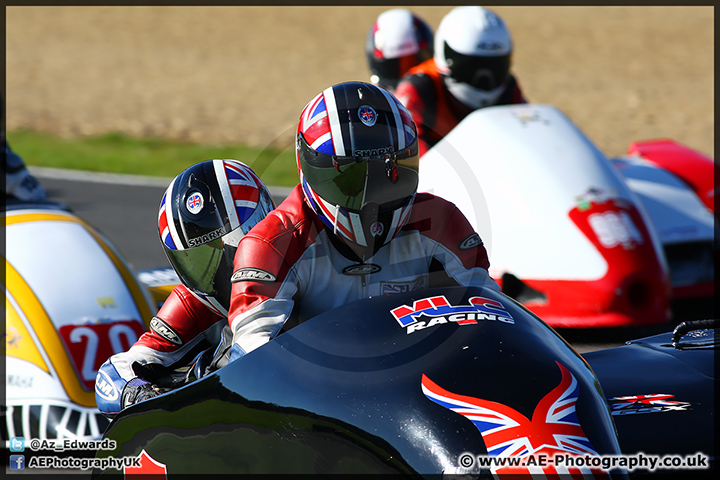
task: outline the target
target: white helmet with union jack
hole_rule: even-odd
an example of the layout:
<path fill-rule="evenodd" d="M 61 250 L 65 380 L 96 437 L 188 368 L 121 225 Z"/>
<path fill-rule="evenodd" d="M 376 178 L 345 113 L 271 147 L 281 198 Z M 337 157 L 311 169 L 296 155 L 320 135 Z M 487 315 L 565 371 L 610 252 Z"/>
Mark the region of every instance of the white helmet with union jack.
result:
<path fill-rule="evenodd" d="M 216 159 L 198 163 L 186 169 L 171 182 L 160 203 L 158 226 L 163 248 L 168 259 L 184 285 L 197 297 L 216 312 L 227 317 L 229 305 L 234 256 L 239 240 L 274 208 L 274 203 L 267 188 L 250 167 L 237 160 L 220 160 Z"/>
<path fill-rule="evenodd" d="M 346 82 L 329 87 L 315 97 L 302 111 L 297 131 L 296 155 L 302 188 L 309 204 L 332 233 L 349 245 L 362 260 L 369 258 L 396 235 L 407 222 L 418 185 L 418 145 L 416 127 L 408 111 L 392 94 L 375 85 L 359 82 Z"/>

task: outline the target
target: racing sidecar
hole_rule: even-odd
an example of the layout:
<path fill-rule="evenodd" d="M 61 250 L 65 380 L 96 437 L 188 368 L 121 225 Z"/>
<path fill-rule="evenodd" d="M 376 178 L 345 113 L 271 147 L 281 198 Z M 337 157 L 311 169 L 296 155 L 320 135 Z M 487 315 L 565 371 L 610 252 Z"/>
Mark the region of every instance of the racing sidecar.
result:
<path fill-rule="evenodd" d="M 681 455 L 690 456 L 698 452 L 705 452 L 714 464 L 715 439 L 717 431 L 716 404 L 715 395 L 718 385 L 714 368 L 719 341 L 714 334 L 720 323 L 716 320 L 684 321 L 671 332 L 628 342 L 620 347 L 585 353 L 584 358 L 590 365 L 600 381 L 616 426 L 621 449 L 625 453 L 641 452 L 657 455 Z"/>
<path fill-rule="evenodd" d="M 570 119 L 551 105 L 530 104 L 483 108 L 471 114 L 420 159 L 420 189 L 453 201 L 472 223 L 484 241 L 490 257 L 492 276 L 502 285 L 502 289 L 554 327 L 594 327 L 637 326 L 667 322 L 672 298 L 712 298 L 715 250 L 713 213 L 703 201 L 715 190 L 708 191 L 707 180 L 700 186 L 696 177 L 712 177 L 713 161 L 672 142 L 636 143 L 630 150 L 631 154 L 610 161 Z M 679 164 L 686 158 L 692 172 L 682 179 Z M 674 159 L 672 170 L 663 168 L 671 163 L 665 159 L 671 152 Z"/>
<path fill-rule="evenodd" d="M 672 288 L 672 298 L 686 300 L 712 298 L 714 291 L 715 256 L 718 250 L 718 239 L 714 238 L 715 213 L 714 208 L 715 188 L 714 162 L 700 153 L 672 140 L 662 139 L 632 143 L 626 155 L 610 159 L 611 163 L 622 175 L 630 188 L 637 196 L 650 217 L 652 225 L 662 245 L 668 263 Z"/>
<path fill-rule="evenodd" d="M 156 309 L 147 290 L 138 280 L 129 264 L 105 237 L 62 205 L 50 202 L 30 203 L 15 201 L 8 197 L 6 203 L 5 301 L 6 402 L 4 440 L 14 437 L 82 440 L 99 439 L 108 423 L 96 408 L 94 390 L 97 368 L 112 354 L 127 350 L 146 329 L 145 321 L 149 321 Z"/>
<path fill-rule="evenodd" d="M 656 353 L 629 346 L 595 354 L 590 364 L 548 326 L 524 307 L 503 294 L 484 288 L 451 287 L 363 299 L 310 319 L 218 371 L 174 391 L 124 409 L 112 422 L 103 438 L 116 441 L 116 449 L 99 451 L 96 459 L 139 458 L 139 465 L 121 469 L 126 473 L 173 475 L 226 473 L 299 474 L 390 473 L 426 478 L 452 474 L 489 478 L 507 473 L 572 474 L 592 478 L 625 478 L 627 467 L 590 464 L 589 458 L 617 458 L 640 451 L 665 454 L 680 448 L 707 456 L 712 455 L 713 371 L 708 368 L 706 350 L 696 350 L 698 366 L 673 357 L 658 361 Z M 644 403 L 658 410 L 651 415 L 637 407 L 631 416 L 629 396 L 668 394 L 659 401 Z M 117 469 L 95 470 L 95 478 L 119 473 Z M 672 435 L 674 441 L 658 442 L 657 431 Z M 628 361 L 646 370 L 640 373 L 626 369 Z M 688 407 L 663 410 L 664 405 L 681 404 Z M 608 409 L 607 391 L 613 396 L 613 410 Z M 675 376 L 660 378 L 670 368 Z M 512 467 L 511 461 L 522 461 L 526 464 Z M 681 425 L 685 428 L 670 431 L 667 427 Z M 655 425 L 646 429 L 648 416 Z"/>

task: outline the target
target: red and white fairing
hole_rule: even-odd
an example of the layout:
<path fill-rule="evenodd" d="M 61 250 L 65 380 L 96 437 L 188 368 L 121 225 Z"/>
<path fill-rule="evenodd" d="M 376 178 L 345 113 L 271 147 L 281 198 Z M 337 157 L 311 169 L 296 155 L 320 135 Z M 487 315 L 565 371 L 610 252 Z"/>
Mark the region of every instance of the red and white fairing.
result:
<path fill-rule="evenodd" d="M 511 105 L 485 108 L 472 113 L 421 159 L 419 189 L 444 197 L 457 205 L 480 234 L 490 255 L 490 273 L 508 292 L 552 326 L 583 327 L 634 325 L 664 322 L 669 318 L 670 280 L 662 245 L 640 200 L 604 154 L 557 108 L 547 105 Z"/>
<path fill-rule="evenodd" d="M 670 271 L 673 298 L 686 299 L 712 297 L 714 290 L 714 259 L 718 245 L 714 235 L 714 201 L 716 189 L 713 160 L 686 146 L 669 139 L 659 139 L 632 143 L 627 155 L 611 159 L 612 163 L 623 176 L 631 190 L 637 194 L 650 217 L 652 224 L 663 247 Z"/>

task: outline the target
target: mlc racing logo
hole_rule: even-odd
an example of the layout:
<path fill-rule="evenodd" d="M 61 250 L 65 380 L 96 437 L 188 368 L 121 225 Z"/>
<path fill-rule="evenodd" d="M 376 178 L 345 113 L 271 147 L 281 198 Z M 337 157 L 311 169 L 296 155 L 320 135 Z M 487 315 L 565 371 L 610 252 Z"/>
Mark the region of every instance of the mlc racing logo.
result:
<path fill-rule="evenodd" d="M 444 296 L 436 296 L 414 301 L 412 307 L 405 305 L 395 308 L 390 312 L 402 327 L 406 328 L 408 334 L 430 327 L 451 322 L 461 325 L 467 325 L 476 324 L 480 321 L 497 321 L 509 324 L 514 324 L 514 319 L 500 302 L 482 297 L 472 297 L 468 300 L 469 305 L 452 306 Z"/>

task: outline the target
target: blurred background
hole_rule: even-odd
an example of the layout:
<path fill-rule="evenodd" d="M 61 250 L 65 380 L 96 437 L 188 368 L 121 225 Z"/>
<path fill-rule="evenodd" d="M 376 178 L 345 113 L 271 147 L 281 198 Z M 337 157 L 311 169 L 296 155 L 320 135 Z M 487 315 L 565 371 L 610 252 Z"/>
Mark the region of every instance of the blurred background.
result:
<path fill-rule="evenodd" d="M 8 139 L 16 129 L 31 129 L 71 139 L 117 131 L 135 137 L 158 137 L 204 144 L 244 144 L 262 148 L 269 146 L 282 149 L 291 145 L 297 118 L 305 103 L 326 87 L 342 81 L 369 79 L 364 53 L 365 34 L 378 14 L 390 7 L 101 7 L 7 6 L 6 11 L 6 82 Z M 714 11 L 712 6 L 688 7 L 489 7 L 504 17 L 514 38 L 513 70 L 530 102 L 558 105 L 607 155 L 622 155 L 633 140 L 670 137 L 714 157 Z M 449 6 L 411 8 L 435 29 Z"/>

